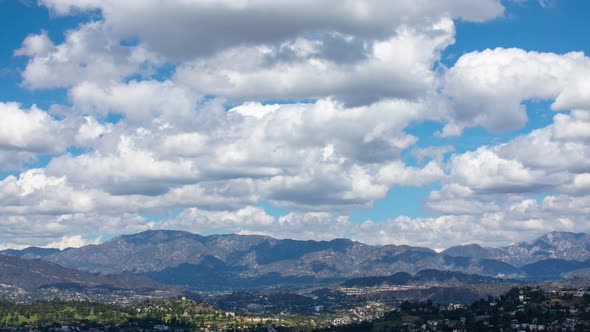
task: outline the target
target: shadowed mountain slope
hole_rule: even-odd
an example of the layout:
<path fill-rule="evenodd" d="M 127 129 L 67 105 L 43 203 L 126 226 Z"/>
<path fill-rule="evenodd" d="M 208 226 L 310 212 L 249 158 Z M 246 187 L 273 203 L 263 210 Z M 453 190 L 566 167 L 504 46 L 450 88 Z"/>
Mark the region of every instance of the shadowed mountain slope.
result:
<path fill-rule="evenodd" d="M 130 289 L 154 289 L 162 287 L 150 279 L 141 276 L 116 274 L 108 275 L 103 275 L 65 268 L 54 263 L 38 260 L 30 260 L 12 256 L 0 255 L 0 283 L 13 286 L 29 290 L 45 286 L 65 284 L 69 284 L 83 286 L 101 286 Z"/>

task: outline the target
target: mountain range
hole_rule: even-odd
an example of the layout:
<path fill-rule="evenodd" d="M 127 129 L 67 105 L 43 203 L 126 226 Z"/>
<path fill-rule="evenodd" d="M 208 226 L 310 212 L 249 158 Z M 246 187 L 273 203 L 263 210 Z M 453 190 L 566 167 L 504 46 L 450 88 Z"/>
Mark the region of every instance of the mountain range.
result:
<path fill-rule="evenodd" d="M 443 251 L 442 254 L 455 257 L 467 257 L 485 259 L 493 259 L 502 261 L 517 266 L 521 266 L 548 259 L 555 259 L 584 261 L 590 259 L 590 235 L 583 233 L 557 232 L 552 232 L 530 241 L 520 242 L 512 245 L 499 248 L 494 248 L 484 247 L 474 244 L 459 246 L 454 246 Z"/>
<path fill-rule="evenodd" d="M 179 285 L 195 289 L 224 289 L 254 287 L 272 287 L 339 282 L 354 278 L 388 276 L 401 272 L 414 274 L 427 269 L 506 278 L 556 278 L 563 273 L 590 267 L 590 235 L 584 234 L 553 232 L 528 242 L 521 242 L 501 248 L 486 248 L 475 244 L 451 247 L 440 253 L 427 248 L 402 245 L 374 246 L 346 239 L 337 239 L 330 241 L 304 241 L 272 238 L 267 236 L 230 234 L 204 236 L 183 231 L 151 230 L 135 234 L 120 236 L 98 245 L 90 245 L 62 250 L 32 247 L 21 250 L 5 250 L 0 253 L 37 262 L 50 262 L 66 268 L 88 273 L 113 274 L 130 274 L 142 276 L 163 284 Z"/>
<path fill-rule="evenodd" d="M 220 288 L 271 286 L 279 284 L 306 284 L 337 281 L 358 277 L 381 275 L 388 275 L 395 272 L 416 272 L 426 269 L 451 270 L 486 275 L 519 277 L 522 271 L 509 264 L 495 260 L 441 255 L 430 249 L 418 247 L 389 245 L 385 246 L 373 246 L 345 239 L 337 239 L 330 241 L 312 241 L 280 240 L 264 236 L 248 235 L 219 235 L 203 236 L 181 231 L 154 230 L 115 238 L 102 244 L 68 249 L 59 252 L 35 250 L 21 256 L 31 255 L 66 267 L 90 272 L 109 273 L 131 273 L 145 275 L 159 282 L 198 288 Z M 13 251 L 8 254 L 18 254 Z"/>

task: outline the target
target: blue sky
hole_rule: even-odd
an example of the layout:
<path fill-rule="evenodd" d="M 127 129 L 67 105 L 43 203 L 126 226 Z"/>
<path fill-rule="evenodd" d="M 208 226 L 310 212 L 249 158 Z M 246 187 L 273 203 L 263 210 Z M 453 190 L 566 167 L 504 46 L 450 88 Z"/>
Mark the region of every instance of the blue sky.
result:
<path fill-rule="evenodd" d="M 408 243 L 440 248 L 469 241 L 492 245 L 510 243 L 526 232 L 531 237 L 555 230 L 590 231 L 585 209 L 590 198 L 590 163 L 587 159 L 590 99 L 587 93 L 589 66 L 586 17 L 590 4 L 584 1 L 510 1 L 482 0 L 439 4 L 399 2 L 394 8 L 369 0 L 331 10 L 330 0 L 311 11 L 301 3 L 292 8 L 266 1 L 233 9 L 226 1 L 214 6 L 206 2 L 134 3 L 0 0 L 0 114 L 5 119 L 0 136 L 0 195 L 7 203 L 0 211 L 0 229 L 11 236 L 0 240 L 0 247 L 33 245 L 65 247 L 103 241 L 111 236 L 151 228 L 175 228 L 201 233 L 255 233 L 281 237 L 324 239 L 344 236 L 371 243 Z"/>

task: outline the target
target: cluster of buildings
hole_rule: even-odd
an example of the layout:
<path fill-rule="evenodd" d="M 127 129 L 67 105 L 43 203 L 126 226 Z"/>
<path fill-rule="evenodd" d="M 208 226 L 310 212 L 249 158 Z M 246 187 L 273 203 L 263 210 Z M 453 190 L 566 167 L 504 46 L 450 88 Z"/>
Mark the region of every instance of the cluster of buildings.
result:
<path fill-rule="evenodd" d="M 372 294 L 385 292 L 396 291 L 416 290 L 429 288 L 429 286 L 423 285 L 379 285 L 381 286 L 367 287 L 342 287 L 338 290 L 349 296 L 367 295 Z"/>
<path fill-rule="evenodd" d="M 580 322 L 579 318 L 573 317 L 575 318 L 566 318 L 563 322 L 556 321 L 546 324 L 539 324 L 534 322 L 528 323 L 520 323 L 516 320 L 512 320 L 511 328 L 517 331 L 529 332 L 538 331 L 575 331 L 576 327 Z"/>
<path fill-rule="evenodd" d="M 27 291 L 20 288 L 8 285 L 0 284 L 0 299 L 6 300 L 17 303 L 30 303 L 41 300 L 50 300 L 58 298 L 69 301 L 84 301 L 124 306 L 143 301 L 150 300 L 163 300 L 174 296 L 173 293 L 165 291 L 149 291 L 143 292 L 136 290 L 120 289 L 102 288 L 98 287 L 92 288 L 67 288 L 45 287 L 38 288 L 33 291 Z"/>
<path fill-rule="evenodd" d="M 397 308 L 390 306 L 380 302 L 371 301 L 359 306 L 355 307 L 339 313 L 336 317 L 332 319 L 332 325 L 336 326 L 347 325 L 364 321 L 368 322 L 383 318 L 387 313 Z"/>

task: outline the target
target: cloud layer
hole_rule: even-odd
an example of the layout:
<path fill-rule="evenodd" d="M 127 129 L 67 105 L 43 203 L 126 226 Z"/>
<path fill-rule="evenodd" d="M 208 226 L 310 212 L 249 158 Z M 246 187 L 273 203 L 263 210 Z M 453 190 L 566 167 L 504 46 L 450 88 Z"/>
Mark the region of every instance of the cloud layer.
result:
<path fill-rule="evenodd" d="M 152 228 L 176 228 L 200 233 L 223 232 L 252 233 L 302 239 L 348 237 L 371 244 L 402 243 L 443 248 L 457 243 L 476 242 L 498 245 L 520 240 L 524 230 L 533 236 L 552 230 L 590 231 L 586 216 L 590 193 L 590 58 L 579 52 L 559 54 L 499 48 L 465 53 L 449 69 L 440 63 L 446 48 L 455 42 L 457 19 L 479 23 L 503 17 L 505 8 L 497 0 L 392 1 L 147 1 L 41 0 L 56 15 L 98 15 L 65 32 L 63 42 L 52 41 L 46 31 L 32 32 L 12 54 L 27 60 L 21 74 L 23 89 L 67 92 L 67 102 L 45 110 L 8 100 L 0 102 L 0 166 L 9 173 L 0 180 L 0 242 L 4 246 L 45 245 L 61 247 L 93 243 L 109 236 Z M 529 119 L 525 105 L 530 100 L 549 101 L 554 112 L 552 123 L 504 141 L 457 153 L 449 138 L 462 135 L 466 128 L 496 133 L 523 128 Z M 387 198 L 393 187 L 425 188 L 423 217 L 396 216 L 400 204 L 393 198 L 390 216 L 355 223 L 350 216 L 355 209 L 370 209 L 374 203 Z M 428 122 L 443 128 L 427 132 L 412 130 Z M 288 211 L 278 216 L 260 207 L 268 205 Z M 437 143 L 425 144 L 427 136 Z"/>

